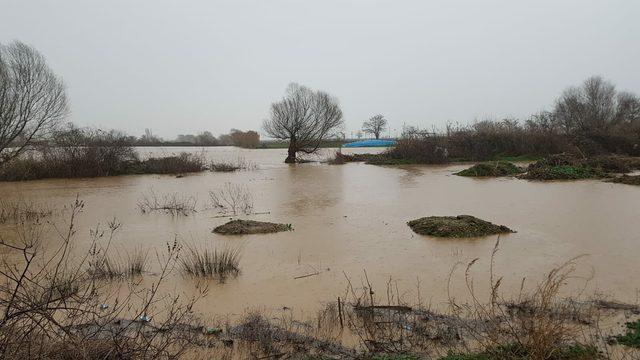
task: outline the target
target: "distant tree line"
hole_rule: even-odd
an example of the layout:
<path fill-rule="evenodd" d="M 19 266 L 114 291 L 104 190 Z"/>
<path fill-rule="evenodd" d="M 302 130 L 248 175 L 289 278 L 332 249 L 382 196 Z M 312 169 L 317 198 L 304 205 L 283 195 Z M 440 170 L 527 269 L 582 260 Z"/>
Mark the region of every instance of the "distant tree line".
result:
<path fill-rule="evenodd" d="M 444 131 L 436 129 L 422 130 L 412 127 L 405 128 L 395 147 L 388 155 L 398 159 L 408 159 L 413 162 L 426 163 L 443 163 L 449 159 L 478 160 L 487 160 L 505 156 L 544 155 L 565 152 L 576 152 L 584 156 L 590 156 L 604 154 L 616 154 L 640 156 L 640 98 L 635 94 L 617 91 L 613 84 L 596 75 L 586 80 L 581 86 L 567 88 L 556 101 L 552 109 L 534 114 L 524 121 L 507 117 L 500 120 L 482 120 L 470 125 L 448 124 Z"/>
<path fill-rule="evenodd" d="M 426 131 L 407 127 L 390 155 L 419 162 L 441 162 L 449 158 L 476 160 L 485 160 L 500 156 L 542 155 L 566 151 L 577 151 L 585 155 L 612 153 L 640 156 L 640 99 L 636 94 L 617 90 L 613 84 L 598 76 L 587 79 L 582 85 L 566 89 L 556 101 L 552 109 L 535 114 L 524 121 L 509 118 L 500 120 L 483 120 L 470 125 L 449 124 L 446 129 Z M 184 133 L 173 140 L 163 140 L 147 128 L 140 138 L 120 133 L 64 126 L 68 105 L 64 82 L 48 66 L 43 56 L 34 48 L 17 41 L 6 45 L 0 44 L 0 166 L 16 158 L 32 147 L 49 145 L 86 146 L 106 141 L 129 146 L 184 145 L 205 146 L 228 145 L 252 148 L 261 146 L 258 132 L 233 129 L 228 133 L 216 137 L 207 131 L 192 135 Z M 290 84 L 283 99 L 272 104 L 269 118 L 264 121 L 263 129 L 270 137 L 288 143 L 286 162 L 295 163 L 299 154 L 312 154 L 331 139 L 343 139 L 343 114 L 337 98 L 324 92 L 296 84 Z M 384 115 L 375 115 L 363 124 L 362 131 L 378 139 L 388 127 Z"/>

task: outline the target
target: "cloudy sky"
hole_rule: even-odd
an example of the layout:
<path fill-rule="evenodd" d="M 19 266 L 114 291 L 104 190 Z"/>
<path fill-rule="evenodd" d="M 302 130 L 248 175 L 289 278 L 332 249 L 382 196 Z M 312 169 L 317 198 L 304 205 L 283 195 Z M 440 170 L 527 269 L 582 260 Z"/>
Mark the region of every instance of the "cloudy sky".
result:
<path fill-rule="evenodd" d="M 257 130 L 268 113 L 270 103 L 281 98 L 288 83 L 297 82 L 338 96 L 345 115 L 347 132 L 356 131 L 369 116 L 383 113 L 398 132 L 402 124 L 440 127 L 448 121 L 467 123 L 489 117 L 515 116 L 520 118 L 549 107 L 564 88 L 599 73 L 625 90 L 640 91 L 640 1 L 562 0 L 515 1 L 511 0 L 374 1 L 324 0 L 239 0 L 217 1 L 114 0 L 104 1 L 72 0 L 0 0 L 0 43 L 20 40 L 36 47 L 45 55 L 53 69 L 65 79 L 72 104 L 71 120 L 78 124 L 121 129 L 139 136 L 147 127 L 162 137 L 208 130 L 216 134 L 235 128 Z"/>

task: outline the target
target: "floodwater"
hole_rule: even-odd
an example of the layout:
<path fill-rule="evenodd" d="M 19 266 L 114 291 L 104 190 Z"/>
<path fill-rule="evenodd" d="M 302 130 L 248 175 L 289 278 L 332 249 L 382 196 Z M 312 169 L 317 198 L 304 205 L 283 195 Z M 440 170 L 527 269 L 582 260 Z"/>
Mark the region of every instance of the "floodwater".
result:
<path fill-rule="evenodd" d="M 68 180 L 48 180 L 0 184 L 0 198 L 34 201 L 59 209 L 69 204 L 78 196 L 87 205 L 77 221 L 76 252 L 81 254 L 89 244 L 89 229 L 117 217 L 123 225 L 112 245 L 120 254 L 141 247 L 149 251 L 151 271 L 156 269 L 154 254 L 163 252 L 175 236 L 188 246 L 241 247 L 241 274 L 224 282 L 210 281 L 208 293 L 197 309 L 211 315 L 238 314 L 255 309 L 276 311 L 290 309 L 298 314 L 311 314 L 326 302 L 344 296 L 350 281 L 356 291 L 369 279 L 380 302 L 386 302 L 388 285 L 407 302 L 444 306 L 449 296 L 461 299 L 469 297 L 464 282 L 464 266 L 459 265 L 449 281 L 454 265 L 480 258 L 470 272 L 478 289 L 487 288 L 491 256 L 497 237 L 466 239 L 440 239 L 414 234 L 405 222 L 423 216 L 468 214 L 510 227 L 518 232 L 501 236 L 494 266 L 495 277 L 503 277 L 503 290 L 507 296 L 519 292 L 522 278 L 526 277 L 525 286 L 532 286 L 554 267 L 577 256 L 575 276 L 567 291 L 583 290 L 587 293 L 602 293 L 622 301 L 635 301 L 640 287 L 640 231 L 640 188 L 598 181 L 534 182 L 510 178 L 496 179 L 473 179 L 451 175 L 467 165 L 386 167 L 354 163 L 339 166 L 316 163 L 289 165 L 282 163 L 287 154 L 285 149 L 248 150 L 227 147 L 186 150 L 203 151 L 208 158 L 233 160 L 240 157 L 257 165 L 257 169 L 227 173 L 200 173 L 183 177 L 150 175 Z M 256 214 L 247 218 L 293 224 L 294 231 L 272 234 L 241 236 L 221 236 L 210 231 L 227 220 L 208 208 L 208 192 L 220 188 L 227 182 L 246 185 L 253 195 Z M 158 213 L 141 213 L 136 203 L 150 190 L 158 194 L 177 193 L 196 197 L 198 212 L 187 217 Z M 202 283 L 177 273 L 167 280 L 172 291 L 189 294 Z M 186 149 L 140 148 L 144 156 L 175 153 Z M 367 151 L 363 149 L 348 149 L 352 152 Z"/>

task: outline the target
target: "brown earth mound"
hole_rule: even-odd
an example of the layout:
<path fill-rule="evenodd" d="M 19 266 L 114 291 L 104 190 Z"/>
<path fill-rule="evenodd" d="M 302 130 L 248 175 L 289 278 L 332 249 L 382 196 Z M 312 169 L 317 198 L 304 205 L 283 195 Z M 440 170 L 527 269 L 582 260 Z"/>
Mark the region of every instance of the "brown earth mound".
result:
<path fill-rule="evenodd" d="M 456 238 L 473 237 L 478 237 L 504 233 L 512 233 L 514 231 L 503 225 L 496 225 L 469 215 L 460 215 L 456 216 L 437 216 L 425 217 L 411 221 L 407 223 L 411 228 L 415 232 L 422 235 L 428 235 L 438 237 L 452 237 Z"/>
<path fill-rule="evenodd" d="M 250 220 L 232 220 L 213 229 L 213 232 L 226 235 L 260 234 L 263 233 L 274 233 L 284 231 L 289 231 L 293 230 L 291 224 L 283 224 Z"/>

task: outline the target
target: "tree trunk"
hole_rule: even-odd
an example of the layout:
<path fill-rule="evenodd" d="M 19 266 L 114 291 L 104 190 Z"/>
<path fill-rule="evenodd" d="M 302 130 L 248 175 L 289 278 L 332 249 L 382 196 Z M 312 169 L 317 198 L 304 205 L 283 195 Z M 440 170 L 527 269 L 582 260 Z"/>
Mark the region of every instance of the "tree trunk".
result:
<path fill-rule="evenodd" d="M 296 150 L 293 141 L 291 141 L 289 145 L 288 151 L 288 155 L 285 161 L 285 163 L 287 163 L 291 164 L 296 162 Z"/>

